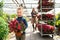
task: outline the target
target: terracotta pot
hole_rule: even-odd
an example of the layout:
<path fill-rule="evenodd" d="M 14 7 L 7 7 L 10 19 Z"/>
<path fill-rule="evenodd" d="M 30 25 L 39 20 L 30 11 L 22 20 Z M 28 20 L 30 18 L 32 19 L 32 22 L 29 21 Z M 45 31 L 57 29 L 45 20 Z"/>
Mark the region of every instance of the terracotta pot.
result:
<path fill-rule="evenodd" d="M 20 37 L 21 35 L 22 37 L 22 33 L 20 32 L 15 32 L 15 35 Z"/>

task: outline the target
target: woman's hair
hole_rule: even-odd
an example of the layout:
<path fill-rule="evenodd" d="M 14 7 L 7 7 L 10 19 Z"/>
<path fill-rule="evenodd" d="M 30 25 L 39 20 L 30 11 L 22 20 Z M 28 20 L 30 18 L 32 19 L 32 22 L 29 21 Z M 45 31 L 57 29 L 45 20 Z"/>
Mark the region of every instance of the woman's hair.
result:
<path fill-rule="evenodd" d="M 32 12 L 35 11 L 35 8 L 32 8 Z"/>

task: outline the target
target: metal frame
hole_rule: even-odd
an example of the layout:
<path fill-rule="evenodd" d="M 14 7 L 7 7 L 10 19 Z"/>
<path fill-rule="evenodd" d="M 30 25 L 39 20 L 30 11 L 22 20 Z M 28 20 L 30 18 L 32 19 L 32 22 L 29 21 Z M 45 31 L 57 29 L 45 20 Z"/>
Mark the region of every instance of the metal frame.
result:
<path fill-rule="evenodd" d="M 41 31 L 40 31 L 41 36 L 44 36 L 44 35 L 52 35 L 53 38 L 54 33 L 53 34 L 52 33 L 51 34 L 49 33 L 49 34 L 43 34 L 43 31 L 42 31 L 42 24 L 41 24 Z M 44 9 L 44 8 L 42 8 L 42 0 L 40 1 L 41 2 L 40 4 L 41 6 L 40 7 L 41 7 L 40 11 L 41 10 L 41 13 L 44 13 L 42 12 L 42 9 Z M 42 20 L 42 17 L 41 18 L 42 21 L 45 21 L 45 20 Z M 49 8 L 49 9 L 52 9 L 52 8 Z M 55 13 L 55 10 L 54 10 L 54 13 Z M 55 24 L 54 27 L 55 27 Z M 41 16 L 43 16 L 41 15 Z M 55 19 L 54 20 L 55 21 Z M 54 1 L 55 2 L 55 1 Z M 54 5 L 55 6 L 55 5 Z M 55 7 L 54 7 L 55 8 Z M 54 14 L 55 15 L 55 14 Z"/>

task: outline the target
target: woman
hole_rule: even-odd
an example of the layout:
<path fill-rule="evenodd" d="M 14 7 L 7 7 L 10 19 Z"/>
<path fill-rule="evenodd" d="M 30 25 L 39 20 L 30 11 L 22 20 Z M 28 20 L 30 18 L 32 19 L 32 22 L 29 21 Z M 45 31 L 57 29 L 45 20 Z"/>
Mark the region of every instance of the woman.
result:
<path fill-rule="evenodd" d="M 33 8 L 31 14 L 32 18 L 32 22 L 33 30 L 33 33 L 35 29 L 34 24 L 35 23 L 36 23 L 37 11 L 36 13 L 35 8 Z"/>

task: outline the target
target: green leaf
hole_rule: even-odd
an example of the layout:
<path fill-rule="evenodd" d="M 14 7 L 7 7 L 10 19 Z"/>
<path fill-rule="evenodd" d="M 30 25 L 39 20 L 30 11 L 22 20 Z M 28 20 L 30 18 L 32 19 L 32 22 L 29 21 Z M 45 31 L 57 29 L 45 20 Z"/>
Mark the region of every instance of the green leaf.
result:
<path fill-rule="evenodd" d="M 7 36 L 9 32 L 8 24 L 6 23 L 4 19 L 0 17 L 0 39 L 4 39 L 6 36 L 7 38 Z"/>

